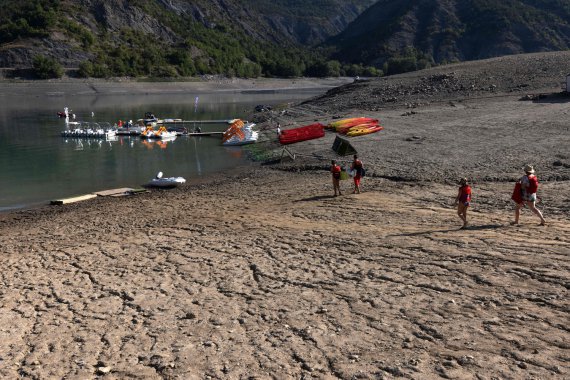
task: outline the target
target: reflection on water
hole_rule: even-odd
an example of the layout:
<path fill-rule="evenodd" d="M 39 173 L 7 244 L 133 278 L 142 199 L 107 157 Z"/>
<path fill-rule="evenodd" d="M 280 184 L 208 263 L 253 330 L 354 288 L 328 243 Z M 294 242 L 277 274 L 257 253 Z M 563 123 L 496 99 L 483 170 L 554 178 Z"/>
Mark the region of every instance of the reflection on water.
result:
<path fill-rule="evenodd" d="M 110 137 L 100 138 L 95 139 L 85 138 L 71 138 L 67 137 L 63 138 L 64 144 L 69 144 L 74 150 L 95 149 L 99 149 L 106 148 L 111 149 L 113 143 L 117 143 L 119 140 L 118 136 L 114 136 Z"/>
<path fill-rule="evenodd" d="M 241 147 L 237 146 L 224 146 L 224 148 L 232 157 L 237 159 L 241 159 L 242 157 L 243 152 Z"/>
<path fill-rule="evenodd" d="M 162 149 L 166 149 L 167 148 L 169 143 L 173 143 L 176 138 L 178 137 L 171 137 L 167 138 L 164 138 L 159 140 L 155 140 L 141 139 L 141 143 L 148 149 L 152 149 L 155 147 Z M 131 142 L 131 147 L 135 146 L 133 141 L 131 141 Z"/>
<path fill-rule="evenodd" d="M 166 141 L 147 141 L 134 136 L 118 136 L 109 139 L 79 138 L 61 137 L 60 132 L 65 129 L 65 122 L 56 115 L 67 106 L 76 117 L 76 121 L 97 123 L 104 125 L 122 120 L 137 120 L 150 111 L 161 118 L 180 118 L 186 120 L 223 120 L 237 118 L 247 119 L 256 104 L 280 104 L 309 97 L 314 94 L 302 93 L 297 96 L 290 94 L 265 94 L 261 95 L 232 93 L 216 94 L 200 94 L 200 104 L 195 108 L 195 96 L 191 94 L 72 96 L 38 96 L 31 91 L 28 96 L 0 96 L 0 200 L 0 211 L 45 202 L 49 200 L 106 189 L 122 187 L 137 187 L 146 182 L 158 172 L 163 171 L 165 176 L 183 176 L 190 182 L 194 178 L 234 167 L 243 163 L 244 157 L 240 148 L 222 147 L 219 136 L 205 137 L 180 136 Z M 191 123 L 188 129 L 200 127 L 203 132 L 225 131 L 227 124 Z"/>

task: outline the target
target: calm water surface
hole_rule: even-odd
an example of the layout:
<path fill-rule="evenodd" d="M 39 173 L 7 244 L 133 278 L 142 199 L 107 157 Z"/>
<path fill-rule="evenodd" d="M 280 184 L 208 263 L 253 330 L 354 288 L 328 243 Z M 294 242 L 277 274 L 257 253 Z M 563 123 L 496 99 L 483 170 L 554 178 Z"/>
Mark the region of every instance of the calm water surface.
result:
<path fill-rule="evenodd" d="M 66 106 L 74 112 L 78 121 L 110 122 L 142 118 L 145 112 L 150 111 L 160 118 L 181 118 L 185 120 L 213 120 L 239 118 L 248 118 L 256 104 L 267 104 L 274 105 L 311 97 L 319 92 L 255 94 L 225 93 L 218 94 L 110 95 L 52 96 L 31 94 L 14 96 L 4 95 L 0 97 L 0 212 L 45 203 L 50 200 L 89 193 L 95 191 L 123 187 L 139 187 L 161 171 L 167 176 L 184 176 L 188 181 L 243 164 L 245 159 L 242 149 L 222 147 L 220 137 L 177 137 L 173 142 L 148 142 L 136 137 L 118 136 L 117 140 L 61 138 L 60 133 L 65 127 L 64 121 L 55 114 Z M 224 131 L 227 125 L 219 124 L 201 124 L 202 131 Z M 198 107 L 194 108 L 195 96 L 199 96 Z"/>

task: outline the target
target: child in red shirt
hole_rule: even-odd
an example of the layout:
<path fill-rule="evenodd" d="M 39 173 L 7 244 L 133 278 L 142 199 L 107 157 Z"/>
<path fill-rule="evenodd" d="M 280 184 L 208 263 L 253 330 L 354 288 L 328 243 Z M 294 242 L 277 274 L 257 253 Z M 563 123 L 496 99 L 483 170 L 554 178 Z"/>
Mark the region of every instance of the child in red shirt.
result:
<path fill-rule="evenodd" d="M 341 167 L 337 164 L 335 160 L 331 160 L 331 167 L 332 179 L 334 191 L 334 196 L 336 197 L 338 192 L 338 195 L 342 195 L 342 194 L 340 190 L 340 183 L 339 183 L 341 175 Z"/>
<path fill-rule="evenodd" d="M 467 178 L 462 178 L 459 182 L 460 186 L 459 189 L 458 194 L 455 200 L 455 204 L 457 205 L 457 211 L 458 215 L 463 222 L 462 228 L 466 228 L 468 224 L 467 219 L 467 210 L 470 204 L 471 198 L 471 188 L 468 183 Z"/>

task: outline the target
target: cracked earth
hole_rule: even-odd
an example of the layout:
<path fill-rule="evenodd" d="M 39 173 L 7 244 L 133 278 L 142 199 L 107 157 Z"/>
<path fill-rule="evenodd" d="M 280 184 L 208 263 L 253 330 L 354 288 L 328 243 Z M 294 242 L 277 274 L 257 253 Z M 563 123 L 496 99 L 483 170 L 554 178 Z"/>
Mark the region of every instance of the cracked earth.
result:
<path fill-rule="evenodd" d="M 478 196 L 469 215 L 471 228 L 463 231 L 451 203 L 457 189 L 451 186 L 400 182 L 365 177 L 363 194 L 331 197 L 330 177 L 325 171 L 293 173 L 255 167 L 237 176 L 168 192 L 155 192 L 126 199 L 98 199 L 94 202 L 2 215 L 0 229 L 0 378 L 120 379 L 125 378 L 173 379 L 254 377 L 259 378 L 517 378 L 534 379 L 568 377 L 569 344 L 568 311 L 570 224 L 564 215 L 546 214 L 548 226 L 538 227 L 538 219 L 524 209 L 519 227 L 510 226 L 509 184 L 483 183 L 473 188 Z M 504 210 L 485 200 L 498 189 L 503 192 Z M 555 191 L 553 183 L 542 186 L 545 196 Z M 350 183 L 342 181 L 345 193 L 350 192 Z"/>

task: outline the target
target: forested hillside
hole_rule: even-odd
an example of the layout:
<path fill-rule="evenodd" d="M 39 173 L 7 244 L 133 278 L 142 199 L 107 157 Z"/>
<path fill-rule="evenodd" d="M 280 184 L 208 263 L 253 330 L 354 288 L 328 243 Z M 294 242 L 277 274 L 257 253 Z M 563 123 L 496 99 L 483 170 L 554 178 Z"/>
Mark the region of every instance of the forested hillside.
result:
<path fill-rule="evenodd" d="M 390 72 L 407 71 L 435 63 L 480 59 L 504 55 L 544 51 L 566 50 L 570 48 L 570 1 L 566 0 L 380 0 L 349 25 L 343 33 L 330 39 L 326 45 L 336 48 L 333 57 L 340 60 L 363 63 L 381 67 Z"/>
<path fill-rule="evenodd" d="M 64 71 L 86 77 L 131 76 L 171 77 L 217 74 L 242 77 L 275 76 L 279 77 L 357 75 L 373 76 L 415 70 L 442 63 L 529 52 L 563 50 L 570 49 L 570 1 L 564 0 L 298 0 L 4 0 L 0 20 L 0 68 L 33 69 L 38 78 L 59 77 Z"/>
<path fill-rule="evenodd" d="M 257 1 L 253 0 L 199 0 L 195 1 L 173 0 L 164 1 L 144 0 L 119 1 L 95 0 L 68 1 L 64 0 L 6 0 L 5 12 L 0 13 L 0 67 L 30 67 L 38 55 L 55 61 L 65 67 L 79 67 L 79 75 L 100 77 L 111 76 L 190 76 L 198 74 L 218 74 L 254 77 L 262 74 L 269 76 L 340 75 L 341 66 L 336 62 L 327 62 L 324 52 L 307 48 L 339 32 L 373 1 L 369 0 L 348 1 L 334 0 L 323 0 L 307 3 L 296 0 Z"/>

